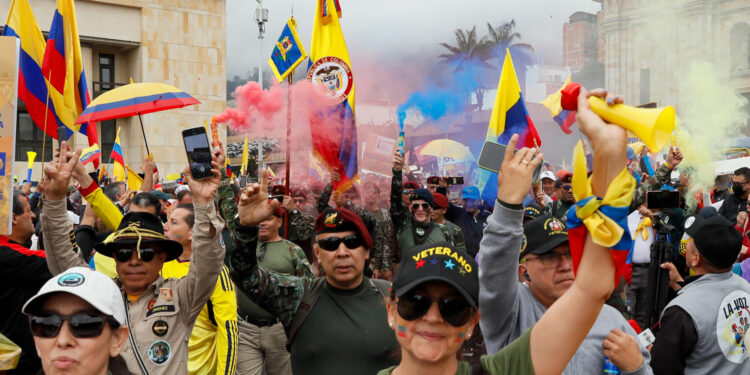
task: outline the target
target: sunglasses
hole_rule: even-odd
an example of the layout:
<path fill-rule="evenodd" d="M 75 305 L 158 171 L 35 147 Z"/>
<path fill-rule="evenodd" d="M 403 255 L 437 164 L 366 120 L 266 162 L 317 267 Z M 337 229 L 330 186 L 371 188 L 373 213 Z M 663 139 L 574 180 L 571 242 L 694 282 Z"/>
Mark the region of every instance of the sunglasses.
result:
<path fill-rule="evenodd" d="M 114 253 L 114 258 L 121 262 L 126 262 L 131 259 L 133 254 L 137 250 L 130 248 L 119 248 Z M 153 260 L 157 251 L 152 248 L 141 248 L 139 254 L 138 252 L 139 259 L 145 262 L 149 262 Z"/>
<path fill-rule="evenodd" d="M 411 206 L 412 210 L 416 211 L 421 205 L 421 208 L 425 211 L 429 210 L 431 207 L 429 203 L 413 203 Z"/>
<path fill-rule="evenodd" d="M 402 194 L 407 195 L 412 193 L 414 191 L 411 189 L 406 189 L 404 190 L 403 190 Z"/>
<path fill-rule="evenodd" d="M 562 188 L 563 190 L 567 191 L 572 189 L 572 186 L 570 185 L 563 185 Z"/>
<path fill-rule="evenodd" d="M 409 294 L 400 298 L 397 305 L 397 309 L 400 316 L 405 320 L 412 321 L 424 316 L 429 310 L 434 302 L 437 302 L 439 311 L 444 321 L 455 327 L 459 327 L 465 325 L 469 320 L 472 314 L 473 310 L 471 306 L 464 298 L 456 297 L 449 297 L 433 299 L 428 296 L 417 294 Z"/>
<path fill-rule="evenodd" d="M 101 336 L 106 322 L 114 329 L 119 327 L 119 323 L 112 317 L 87 313 L 79 313 L 72 315 L 63 315 L 55 314 L 47 316 L 30 316 L 30 328 L 33 336 L 44 338 L 55 338 L 59 333 L 64 321 L 68 321 L 70 331 L 76 338 L 91 338 Z"/>
<path fill-rule="evenodd" d="M 337 250 L 342 242 L 349 249 L 355 249 L 362 246 L 363 242 L 357 235 L 349 235 L 342 238 L 336 237 L 330 237 L 323 239 L 317 241 L 320 248 L 321 248 L 327 251 L 333 251 Z"/>

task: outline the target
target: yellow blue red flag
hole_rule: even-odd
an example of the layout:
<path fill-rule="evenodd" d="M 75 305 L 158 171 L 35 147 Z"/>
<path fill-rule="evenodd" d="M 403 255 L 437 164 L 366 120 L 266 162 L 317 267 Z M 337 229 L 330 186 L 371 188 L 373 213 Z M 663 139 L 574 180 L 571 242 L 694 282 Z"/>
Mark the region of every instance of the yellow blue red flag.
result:
<path fill-rule="evenodd" d="M 307 79 L 324 87 L 331 100 L 331 108 L 320 112 L 311 121 L 311 136 L 314 153 L 329 171 L 337 170 L 342 178 L 334 187 L 339 192 L 347 189 L 358 179 L 357 144 L 357 132 L 355 120 L 355 86 L 349 57 L 340 23 L 341 8 L 336 0 L 318 0 L 314 21 Z"/>
<path fill-rule="evenodd" d="M 303 61 L 308 57 L 303 45 L 300 41 L 296 29 L 296 22 L 292 16 L 288 21 L 274 47 L 271 57 L 268 62 L 279 82 L 280 83 Z"/>
<path fill-rule="evenodd" d="M 13 0 L 9 12 L 8 18 L 2 34 L 4 36 L 14 36 L 20 39 L 21 46 L 19 66 L 18 96 L 25 104 L 28 112 L 34 123 L 51 137 L 57 140 L 57 127 L 63 124 L 56 117 L 53 102 L 48 103 L 48 97 L 47 82 L 42 73 L 42 66 L 46 43 L 33 13 L 27 0 Z"/>
<path fill-rule="evenodd" d="M 84 70 L 77 24 L 74 0 L 57 0 L 57 7 L 54 14 L 42 65 L 42 74 L 49 79 L 50 89 L 50 98 L 59 121 L 66 127 L 72 131 L 78 131 L 87 136 L 90 146 L 98 143 L 98 138 L 95 123 L 87 123 L 76 126 L 76 120 L 90 102 L 86 78 Z M 93 165 L 98 168 L 98 158 Z"/>
<path fill-rule="evenodd" d="M 536 147 L 541 146 L 541 140 L 531 119 L 526 108 L 512 61 L 510 51 L 506 49 L 506 54 L 499 82 L 494 105 L 485 140 L 496 142 L 504 145 L 508 144 L 513 134 L 520 135 L 516 147 Z M 497 174 L 480 168 L 480 190 L 482 190 L 482 199 L 487 202 L 494 202 L 497 196 Z"/>
<path fill-rule="evenodd" d="M 541 104 L 545 106 L 550 112 L 554 120 L 565 134 L 570 134 L 573 132 L 570 128 L 575 122 L 575 111 L 571 111 L 563 109 L 561 104 L 562 90 L 571 82 L 571 78 L 569 75 L 563 86 L 554 93 L 548 96 Z"/>
<path fill-rule="evenodd" d="M 124 181 L 126 176 L 125 175 L 125 165 L 120 142 L 120 138 L 119 136 L 121 128 L 118 128 L 114 145 L 110 157 L 113 162 L 113 176 L 115 177 L 115 181 Z"/>
<path fill-rule="evenodd" d="M 97 143 L 87 148 L 83 149 L 79 159 L 83 166 L 91 162 L 98 160 L 101 154 L 101 151 Z"/>

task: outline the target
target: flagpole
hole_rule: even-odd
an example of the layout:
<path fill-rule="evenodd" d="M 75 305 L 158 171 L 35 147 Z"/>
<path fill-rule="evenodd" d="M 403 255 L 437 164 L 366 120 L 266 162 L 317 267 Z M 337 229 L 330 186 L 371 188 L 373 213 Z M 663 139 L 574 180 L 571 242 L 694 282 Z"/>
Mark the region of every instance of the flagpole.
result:
<path fill-rule="evenodd" d="M 48 75 L 46 84 L 47 92 L 45 104 L 44 129 L 43 127 L 43 146 L 41 154 L 41 161 L 42 179 L 44 176 L 45 151 L 46 147 L 46 136 L 48 112 L 48 108 L 50 93 L 49 94 L 50 89 L 49 85 L 51 80 L 52 73 L 52 69 L 51 67 Z"/>
<path fill-rule="evenodd" d="M 287 106 L 287 116 L 286 149 L 286 171 L 285 182 L 287 194 L 291 196 L 290 187 L 290 151 L 291 123 L 292 119 L 291 104 L 291 92 L 293 81 L 293 70 L 288 76 Z M 288 239 L 289 226 L 289 213 L 285 211 L 285 217 L 284 238 Z"/>

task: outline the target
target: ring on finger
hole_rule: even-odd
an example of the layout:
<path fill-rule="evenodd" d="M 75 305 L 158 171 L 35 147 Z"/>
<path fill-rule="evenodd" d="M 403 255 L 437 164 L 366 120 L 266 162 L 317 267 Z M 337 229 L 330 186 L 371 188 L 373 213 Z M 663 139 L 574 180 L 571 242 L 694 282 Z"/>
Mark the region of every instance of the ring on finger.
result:
<path fill-rule="evenodd" d="M 525 160 L 523 160 L 521 161 L 525 164 L 529 164 L 529 161 Z"/>

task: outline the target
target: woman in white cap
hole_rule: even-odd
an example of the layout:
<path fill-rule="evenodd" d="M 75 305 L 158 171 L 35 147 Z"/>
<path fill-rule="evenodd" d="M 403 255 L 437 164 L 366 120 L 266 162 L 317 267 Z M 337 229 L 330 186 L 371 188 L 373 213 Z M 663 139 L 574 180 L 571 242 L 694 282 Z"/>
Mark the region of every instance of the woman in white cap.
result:
<path fill-rule="evenodd" d="M 22 311 L 29 316 L 30 326 L 38 354 L 42 362 L 44 374 L 74 374 L 87 375 L 130 374 L 126 365 L 119 355 L 127 340 L 129 333 L 125 318 L 125 308 L 120 291 L 113 280 L 103 274 L 84 267 L 73 267 L 47 281 L 37 294 L 25 303 Z"/>

